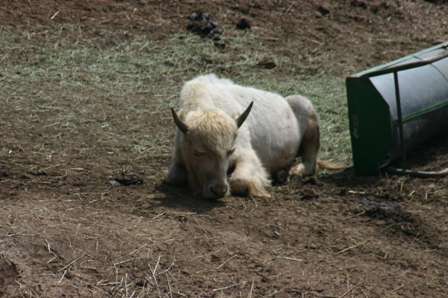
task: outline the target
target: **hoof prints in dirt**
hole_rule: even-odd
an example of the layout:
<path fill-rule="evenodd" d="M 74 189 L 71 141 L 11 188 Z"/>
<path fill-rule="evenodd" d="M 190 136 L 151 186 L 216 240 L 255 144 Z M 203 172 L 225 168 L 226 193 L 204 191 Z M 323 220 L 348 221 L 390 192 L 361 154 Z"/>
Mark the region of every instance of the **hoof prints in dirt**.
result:
<path fill-rule="evenodd" d="M 0 255 L 0 295 L 3 295 L 5 290 L 8 285 L 15 284 L 15 279 L 19 276 L 17 268 L 15 264 L 9 260 L 4 256 Z"/>
<path fill-rule="evenodd" d="M 361 210 L 357 210 L 357 214 L 360 211 L 366 216 L 372 219 L 385 222 L 386 227 L 385 229 L 389 235 L 400 235 L 411 238 L 419 243 L 423 243 L 432 248 L 440 248 L 440 240 L 438 236 L 438 232 L 434 228 L 430 226 L 421 219 L 415 215 L 402 209 L 401 205 L 397 202 L 391 201 L 382 201 L 369 198 L 363 198 L 359 201 Z"/>

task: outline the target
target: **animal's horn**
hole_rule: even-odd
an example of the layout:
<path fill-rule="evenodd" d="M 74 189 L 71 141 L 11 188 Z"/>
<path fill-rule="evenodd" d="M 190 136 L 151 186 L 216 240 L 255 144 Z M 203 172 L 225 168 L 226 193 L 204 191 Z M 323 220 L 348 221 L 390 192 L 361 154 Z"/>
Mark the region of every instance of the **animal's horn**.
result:
<path fill-rule="evenodd" d="M 182 122 L 173 108 L 171 108 L 172 115 L 175 123 L 176 125 L 179 129 L 181 131 L 185 134 L 188 132 L 188 126 L 186 124 Z"/>
<path fill-rule="evenodd" d="M 243 113 L 239 116 L 237 120 L 236 120 L 238 128 L 242 125 L 248 116 L 252 108 L 254 102 L 251 102 L 250 104 Z"/>

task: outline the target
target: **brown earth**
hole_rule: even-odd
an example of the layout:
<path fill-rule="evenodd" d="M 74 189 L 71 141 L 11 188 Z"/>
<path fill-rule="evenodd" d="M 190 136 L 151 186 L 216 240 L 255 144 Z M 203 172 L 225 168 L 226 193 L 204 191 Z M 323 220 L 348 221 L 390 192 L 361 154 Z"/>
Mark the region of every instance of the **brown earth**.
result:
<path fill-rule="evenodd" d="M 100 28 L 115 29 L 125 39 L 131 35 L 140 34 L 148 35 L 155 39 L 162 39 L 170 34 L 186 30 L 186 17 L 196 10 L 210 13 L 221 24 L 235 25 L 242 18 L 248 19 L 253 25 L 253 30 L 262 36 L 266 45 L 275 49 L 280 53 L 289 55 L 303 61 L 309 69 L 306 69 L 308 76 L 322 68 L 327 72 L 331 69 L 337 69 L 345 75 L 370 65 L 378 64 L 433 44 L 443 41 L 448 33 L 446 17 L 447 6 L 443 4 L 433 4 L 423 0 L 412 1 L 354 0 L 331 1 L 325 0 L 301 1 L 272 0 L 208 1 L 204 0 L 166 1 L 135 0 L 123 1 L 118 0 L 70 1 L 55 0 L 25 1 L 6 0 L 0 9 L 0 24 L 32 28 L 45 33 L 45 27 L 68 23 L 80 26 L 85 34 L 90 33 L 92 38 L 98 38 Z"/>
<path fill-rule="evenodd" d="M 13 130 L 23 115 L 18 109 L 3 115 L 2 135 L 10 151 L 0 161 L 0 294 L 6 297 L 344 297 L 447 297 L 448 258 L 447 179 L 417 179 L 405 177 L 356 178 L 349 172 L 321 175 L 315 180 L 293 180 L 287 185 L 272 188 L 273 199 L 247 199 L 230 197 L 218 202 L 210 202 L 190 197 L 186 190 L 167 187 L 162 183 L 169 161 L 168 154 L 150 154 L 142 158 L 120 147 L 103 149 L 96 136 L 86 128 L 74 136 L 51 125 L 41 126 L 31 123 L 28 131 Z M 392 59 L 446 39 L 448 34 L 445 18 L 448 7 L 423 1 L 169 1 L 114 1 L 110 0 L 80 1 L 8 1 L 0 7 L 0 24 L 6 28 L 29 30 L 44 38 L 46 30 L 64 24 L 80 25 L 87 39 L 98 41 L 100 28 L 115 29 L 125 38 L 144 34 L 160 41 L 185 28 L 187 15 L 199 9 L 209 12 L 222 24 L 233 25 L 242 17 L 249 19 L 253 28 L 275 52 L 305 60 L 306 74 L 311 75 L 325 71 L 343 76 L 355 70 Z M 442 167 L 448 164 L 443 142 L 433 149 L 418 151 L 416 165 L 423 167 Z M 171 146 L 172 126 L 170 118 L 154 117 L 148 125 L 149 134 L 161 133 L 167 140 L 160 146 Z M 71 145 L 68 149 L 49 155 L 41 154 L 35 143 L 52 134 L 52 144 L 38 142 L 44 146 Z M 135 128 L 139 117 L 129 118 L 105 104 L 105 109 L 120 122 Z M 141 184 L 114 187 L 110 181 L 130 177 Z M 44 111 L 35 117 L 46 118 L 52 111 Z"/>

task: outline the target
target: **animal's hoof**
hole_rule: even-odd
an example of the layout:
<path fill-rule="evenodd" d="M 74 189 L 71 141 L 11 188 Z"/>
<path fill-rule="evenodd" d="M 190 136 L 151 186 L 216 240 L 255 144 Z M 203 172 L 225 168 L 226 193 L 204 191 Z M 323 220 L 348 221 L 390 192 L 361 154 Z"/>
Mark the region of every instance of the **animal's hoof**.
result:
<path fill-rule="evenodd" d="M 299 177 L 303 176 L 304 172 L 304 165 L 301 163 L 294 166 L 290 169 L 289 174 L 291 176 L 299 176 Z"/>
<path fill-rule="evenodd" d="M 290 176 L 307 177 L 315 175 L 315 170 L 312 168 L 308 167 L 308 168 L 302 163 L 292 167 L 289 172 L 289 174 Z"/>
<path fill-rule="evenodd" d="M 230 181 L 231 191 L 232 195 L 243 196 L 255 197 L 262 198 L 270 198 L 271 196 L 262 186 L 258 186 L 255 182 L 249 181 L 242 179 L 234 179 Z"/>
<path fill-rule="evenodd" d="M 247 196 L 249 193 L 249 182 L 243 179 L 231 179 L 229 182 L 232 194 L 238 196 Z"/>
<path fill-rule="evenodd" d="M 270 198 L 272 197 L 270 193 L 264 190 L 257 190 L 259 191 L 250 192 L 249 196 L 251 197 L 258 198 Z"/>

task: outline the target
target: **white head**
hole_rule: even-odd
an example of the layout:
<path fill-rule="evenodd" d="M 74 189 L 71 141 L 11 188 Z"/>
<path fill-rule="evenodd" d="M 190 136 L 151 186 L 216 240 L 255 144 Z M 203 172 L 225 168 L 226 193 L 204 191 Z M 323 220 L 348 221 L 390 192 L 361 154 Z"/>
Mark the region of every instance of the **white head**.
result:
<path fill-rule="evenodd" d="M 193 192 L 199 193 L 205 198 L 215 199 L 226 196 L 229 192 L 229 186 L 227 180 L 227 175 L 230 163 L 230 158 L 236 148 L 234 147 L 239 127 L 244 123 L 252 107 L 252 102 L 245 111 L 235 120 L 227 114 L 220 110 L 206 111 L 192 111 L 187 114 L 184 122 L 180 119 L 176 113 L 172 108 L 172 114 L 177 127 L 181 133 L 181 137 L 180 148 L 188 175 L 189 185 Z"/>

